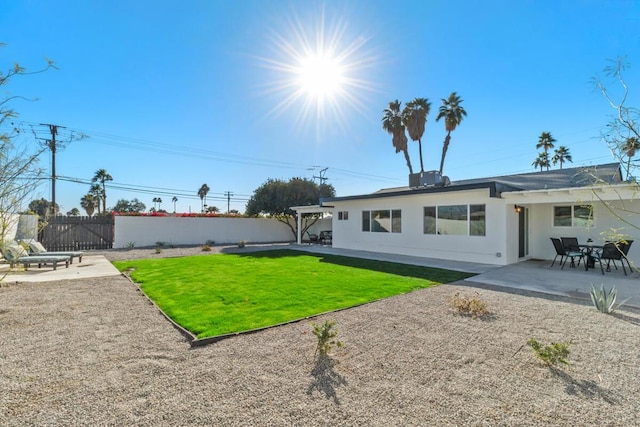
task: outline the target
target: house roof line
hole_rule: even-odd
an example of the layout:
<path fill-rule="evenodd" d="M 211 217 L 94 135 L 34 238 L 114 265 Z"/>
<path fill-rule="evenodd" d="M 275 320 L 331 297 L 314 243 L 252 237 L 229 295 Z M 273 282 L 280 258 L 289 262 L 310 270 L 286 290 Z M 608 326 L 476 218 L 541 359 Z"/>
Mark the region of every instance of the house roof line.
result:
<path fill-rule="evenodd" d="M 622 176 L 619 163 L 606 164 L 562 169 L 549 171 L 535 172 L 486 178 L 472 179 L 451 182 L 448 186 L 434 186 L 413 188 L 407 187 L 402 187 L 380 190 L 374 193 L 360 195 L 326 198 L 320 199 L 320 204 L 353 200 L 361 200 L 424 194 L 431 194 L 482 189 L 489 189 L 489 197 L 502 197 L 503 192 L 513 194 L 552 191 L 594 187 L 594 180 L 598 180 L 608 185 L 615 185 L 622 182 Z"/>
<path fill-rule="evenodd" d="M 429 187 L 406 190 L 402 190 L 379 193 L 374 193 L 362 195 L 346 196 L 341 197 L 325 198 L 320 199 L 320 204 L 324 206 L 327 203 L 352 200 L 357 200 L 372 199 L 404 196 L 418 194 L 443 193 L 458 191 L 464 191 L 482 189 L 489 189 L 489 197 L 500 197 L 501 191 L 507 191 L 505 186 L 501 186 L 499 182 L 491 181 L 471 184 L 454 185 L 438 187 Z"/>

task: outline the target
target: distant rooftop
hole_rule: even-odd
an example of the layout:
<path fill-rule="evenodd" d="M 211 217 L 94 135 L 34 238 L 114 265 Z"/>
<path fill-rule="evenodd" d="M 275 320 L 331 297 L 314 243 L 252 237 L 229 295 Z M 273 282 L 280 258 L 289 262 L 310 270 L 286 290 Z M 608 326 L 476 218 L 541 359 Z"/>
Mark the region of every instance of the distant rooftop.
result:
<path fill-rule="evenodd" d="M 620 183 L 622 179 L 619 162 L 585 167 L 578 167 L 520 174 L 477 179 L 464 180 L 452 182 L 452 185 L 462 185 L 483 182 L 494 181 L 514 188 L 514 191 L 568 188 L 590 186 L 596 181 L 608 184 Z"/>

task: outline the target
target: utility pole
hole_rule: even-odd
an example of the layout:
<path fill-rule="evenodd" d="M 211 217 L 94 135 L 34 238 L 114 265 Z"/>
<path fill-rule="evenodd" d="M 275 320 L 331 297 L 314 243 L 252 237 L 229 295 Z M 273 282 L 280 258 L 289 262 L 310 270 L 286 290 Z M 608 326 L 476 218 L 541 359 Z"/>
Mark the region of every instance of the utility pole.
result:
<path fill-rule="evenodd" d="M 232 195 L 233 197 L 233 193 L 229 191 L 225 191 L 224 195 L 227 197 L 228 206 L 227 213 L 228 215 L 230 211 L 230 199 Z"/>
<path fill-rule="evenodd" d="M 313 176 L 314 180 L 316 177 L 319 181 L 320 186 L 321 185 L 325 183 L 329 178 L 325 176 L 324 175 L 328 169 L 328 167 L 325 167 L 319 171 L 319 176 Z"/>
<path fill-rule="evenodd" d="M 66 143 L 76 139 L 72 130 L 71 133 L 63 142 L 57 139 L 59 129 L 66 129 L 66 127 L 53 124 L 45 124 L 41 123 L 40 126 L 47 126 L 52 138 L 38 138 L 34 129 L 35 137 L 45 142 L 42 144 L 51 151 L 51 212 L 54 216 L 57 214 L 56 209 L 56 154 L 58 150 L 64 148 Z M 83 139 L 87 135 L 81 134 L 78 139 Z"/>
<path fill-rule="evenodd" d="M 55 190 L 56 178 L 56 158 L 57 144 L 56 137 L 58 133 L 59 125 L 47 124 L 39 124 L 42 126 L 47 126 L 51 134 L 51 139 L 45 139 L 45 145 L 50 149 L 51 153 L 51 211 L 54 216 L 58 213 L 55 211 L 56 203 L 56 194 Z"/>

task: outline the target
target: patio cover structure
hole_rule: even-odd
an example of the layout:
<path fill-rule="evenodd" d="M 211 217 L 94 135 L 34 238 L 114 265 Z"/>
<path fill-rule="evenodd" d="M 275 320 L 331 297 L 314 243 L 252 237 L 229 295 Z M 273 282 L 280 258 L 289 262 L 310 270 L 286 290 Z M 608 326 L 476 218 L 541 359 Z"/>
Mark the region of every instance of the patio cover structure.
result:
<path fill-rule="evenodd" d="M 296 240 L 297 244 L 302 244 L 302 219 L 305 214 L 317 214 L 332 213 L 332 207 L 324 207 L 320 205 L 310 205 L 306 206 L 296 206 L 289 208 L 296 212 L 297 229 L 297 233 Z"/>

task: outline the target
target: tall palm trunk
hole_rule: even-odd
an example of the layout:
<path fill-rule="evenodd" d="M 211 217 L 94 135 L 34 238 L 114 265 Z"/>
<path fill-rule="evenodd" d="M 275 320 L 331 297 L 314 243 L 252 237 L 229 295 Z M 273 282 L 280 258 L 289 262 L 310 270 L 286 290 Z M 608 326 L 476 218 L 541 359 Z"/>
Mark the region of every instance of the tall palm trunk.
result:
<path fill-rule="evenodd" d="M 421 172 L 424 172 L 423 159 L 422 153 L 421 138 L 418 139 L 419 147 L 419 156 L 420 160 Z"/>
<path fill-rule="evenodd" d="M 444 141 L 443 146 L 442 155 L 440 165 L 439 174 L 442 175 L 444 162 L 450 141 L 450 137 L 451 131 L 448 131 Z"/>
<path fill-rule="evenodd" d="M 407 165 L 410 171 L 410 174 L 413 174 L 412 166 L 410 160 L 408 150 L 404 149 L 406 150 L 403 150 L 403 153 L 406 160 Z"/>
<path fill-rule="evenodd" d="M 104 182 L 103 180 L 102 187 L 102 198 L 103 208 L 102 210 L 105 214 L 106 212 L 106 187 Z"/>
<path fill-rule="evenodd" d="M 546 156 L 545 156 L 548 160 L 548 150 L 546 146 L 545 147 L 544 151 Z M 547 167 L 547 171 L 549 171 L 549 166 L 550 168 L 549 163 L 551 162 L 547 162 L 546 169 Z M 541 171 L 542 173 L 542 169 L 541 167 Z"/>

